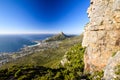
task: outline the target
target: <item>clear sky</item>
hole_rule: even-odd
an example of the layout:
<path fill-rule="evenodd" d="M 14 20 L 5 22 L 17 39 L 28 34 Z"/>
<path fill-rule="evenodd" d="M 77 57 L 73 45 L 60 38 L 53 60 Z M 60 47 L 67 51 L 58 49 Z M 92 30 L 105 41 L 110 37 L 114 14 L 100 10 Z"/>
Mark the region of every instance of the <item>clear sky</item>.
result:
<path fill-rule="evenodd" d="M 84 27 L 87 22 L 89 22 L 86 11 L 89 6 L 90 2 L 89 0 L 0 0 L 0 34 L 12 34 L 17 33 L 15 34 L 26 33 L 55 33 L 63 31 L 65 33 L 76 34 L 80 34 L 83 30 Z"/>

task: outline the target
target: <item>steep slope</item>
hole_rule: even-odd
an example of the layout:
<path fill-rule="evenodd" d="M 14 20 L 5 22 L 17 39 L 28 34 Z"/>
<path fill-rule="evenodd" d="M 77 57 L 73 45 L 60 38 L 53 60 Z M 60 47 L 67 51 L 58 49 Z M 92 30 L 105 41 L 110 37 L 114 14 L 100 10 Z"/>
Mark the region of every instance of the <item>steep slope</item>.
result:
<path fill-rule="evenodd" d="M 88 17 L 90 18 L 90 22 L 89 23 L 85 28 L 84 36 L 82 45 L 87 48 L 84 56 L 85 68 L 87 70 L 93 71 L 98 70 L 99 70 L 103 69 L 106 65 L 108 60 L 113 53 L 118 51 L 119 49 L 120 51 L 120 0 L 91 0 L 91 2 L 90 6 L 88 10 Z"/>
<path fill-rule="evenodd" d="M 43 40 L 46 42 L 53 41 L 58 41 L 63 40 L 69 37 L 62 32 L 60 33 L 55 35 L 46 39 L 47 40 Z"/>

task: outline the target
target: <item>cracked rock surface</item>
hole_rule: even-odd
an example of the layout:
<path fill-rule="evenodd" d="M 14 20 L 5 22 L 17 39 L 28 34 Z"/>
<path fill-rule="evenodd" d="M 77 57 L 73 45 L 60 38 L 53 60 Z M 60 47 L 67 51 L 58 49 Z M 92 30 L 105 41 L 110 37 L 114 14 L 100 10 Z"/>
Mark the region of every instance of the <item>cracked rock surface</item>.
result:
<path fill-rule="evenodd" d="M 85 68 L 87 70 L 91 71 L 102 70 L 106 65 L 108 60 L 114 52 L 118 52 L 116 51 L 120 50 L 120 0 L 91 0 L 90 7 L 89 7 L 87 12 L 88 14 L 89 19 L 90 17 L 90 22 L 86 25 L 84 34 L 83 43 L 82 42 L 83 47 L 86 47 L 86 51 L 84 56 Z"/>

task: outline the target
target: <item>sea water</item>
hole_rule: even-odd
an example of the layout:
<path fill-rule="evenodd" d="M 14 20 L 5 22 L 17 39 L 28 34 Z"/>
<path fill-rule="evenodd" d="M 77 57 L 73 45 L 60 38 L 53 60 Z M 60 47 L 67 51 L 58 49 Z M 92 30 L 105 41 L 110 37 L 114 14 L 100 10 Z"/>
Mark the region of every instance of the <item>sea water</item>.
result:
<path fill-rule="evenodd" d="M 53 35 L 54 34 L 28 34 L 30 35 L 26 34 L 28 35 L 0 35 L 0 53 L 6 53 L 17 52 L 18 51 L 25 46 L 35 45 L 37 43 L 33 41 L 42 40 L 43 40 Z"/>

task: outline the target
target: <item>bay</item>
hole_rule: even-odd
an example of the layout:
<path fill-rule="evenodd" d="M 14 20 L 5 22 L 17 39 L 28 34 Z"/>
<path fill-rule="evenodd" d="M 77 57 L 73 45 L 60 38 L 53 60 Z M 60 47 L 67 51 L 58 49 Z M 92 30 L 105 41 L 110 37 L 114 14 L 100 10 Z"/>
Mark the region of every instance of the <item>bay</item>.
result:
<path fill-rule="evenodd" d="M 26 34 L 22 35 L 0 35 L 0 53 L 10 53 L 19 51 L 19 50 L 25 46 L 35 45 L 37 43 L 33 41 L 42 40 L 43 40 L 53 35 L 54 34 L 30 34 L 24 35 Z"/>

